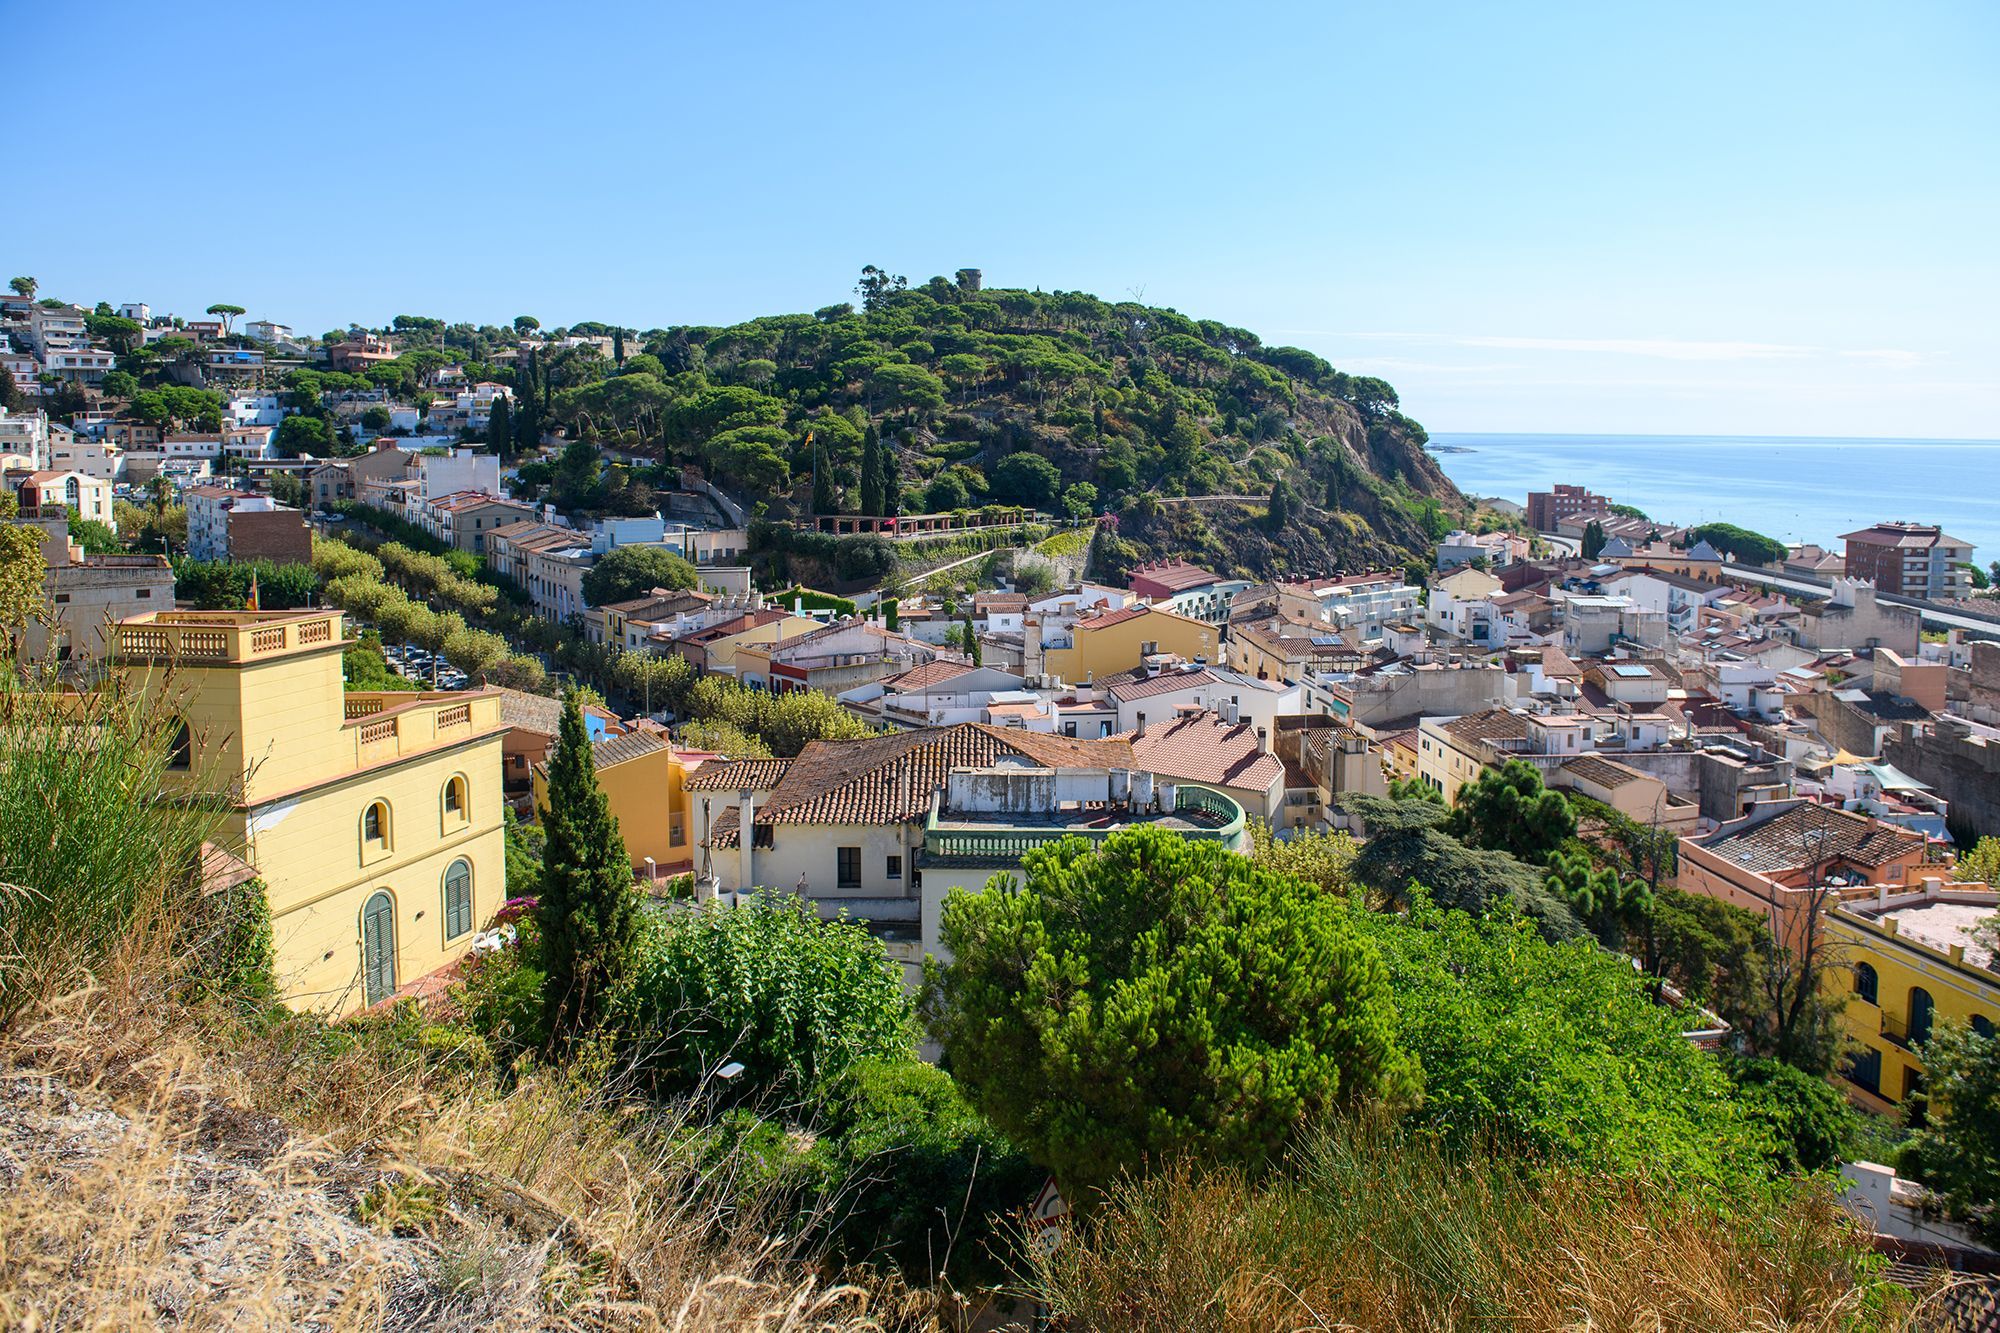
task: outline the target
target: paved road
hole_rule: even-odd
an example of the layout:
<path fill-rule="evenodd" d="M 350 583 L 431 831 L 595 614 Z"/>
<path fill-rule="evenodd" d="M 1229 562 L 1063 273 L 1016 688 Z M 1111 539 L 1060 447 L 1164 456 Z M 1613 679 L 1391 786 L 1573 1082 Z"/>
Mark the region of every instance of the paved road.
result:
<path fill-rule="evenodd" d="M 1902 606 L 1918 610 L 1924 624 L 1934 627 L 1966 629 L 1985 637 L 2000 638 L 2000 623 L 1937 610 L 1913 599 L 1891 594 L 1879 596 L 1878 600 L 1885 604 Z M 1829 585 L 1791 575 L 1780 574 L 1764 569 L 1725 562 L 1722 569 L 1727 575 L 1814 597 L 1825 597 L 1830 591 Z"/>

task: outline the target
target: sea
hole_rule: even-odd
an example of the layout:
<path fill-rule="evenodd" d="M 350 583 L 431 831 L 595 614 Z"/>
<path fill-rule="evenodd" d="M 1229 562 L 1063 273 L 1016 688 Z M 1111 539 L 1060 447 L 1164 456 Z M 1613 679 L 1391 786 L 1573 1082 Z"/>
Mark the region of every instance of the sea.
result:
<path fill-rule="evenodd" d="M 1841 534 L 1888 519 L 1938 524 L 1950 535 L 1973 544 L 1980 564 L 2000 558 L 2000 440 L 1441 433 L 1430 436 L 1435 459 L 1452 482 L 1469 494 L 1524 502 L 1529 490 L 1546 490 L 1556 483 L 1581 484 L 1617 503 L 1633 505 L 1655 520 L 1686 525 L 1718 521 L 1731 523 L 1789 542 L 1815 542 L 1838 553 Z"/>

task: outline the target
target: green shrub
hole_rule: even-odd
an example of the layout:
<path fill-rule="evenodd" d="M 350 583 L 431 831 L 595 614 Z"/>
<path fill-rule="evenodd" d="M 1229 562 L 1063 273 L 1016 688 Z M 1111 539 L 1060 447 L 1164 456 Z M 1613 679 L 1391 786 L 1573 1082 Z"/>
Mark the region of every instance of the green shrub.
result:
<path fill-rule="evenodd" d="M 911 1054 L 914 1036 L 910 1007 L 897 972 L 874 937 L 855 923 L 821 919 L 810 904 L 790 894 L 760 895 L 738 908 L 713 904 L 691 913 L 649 916 L 643 919 L 629 984 L 614 1002 L 609 1022 L 624 1055 L 650 1086 L 664 1095 L 701 1093 L 734 1103 L 795 1098 L 840 1075 L 858 1059 Z M 722 1081 L 715 1071 L 733 1062 L 743 1065 L 741 1076 Z"/>

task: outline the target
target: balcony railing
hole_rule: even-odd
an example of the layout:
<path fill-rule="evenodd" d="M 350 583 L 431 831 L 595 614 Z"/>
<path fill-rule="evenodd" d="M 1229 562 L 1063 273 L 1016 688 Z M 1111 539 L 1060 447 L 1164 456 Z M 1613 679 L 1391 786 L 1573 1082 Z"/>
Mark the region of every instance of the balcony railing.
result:
<path fill-rule="evenodd" d="M 340 612 L 316 614 L 239 612 L 164 612 L 116 627 L 117 651 L 125 657 L 240 662 L 278 655 L 291 649 L 333 643 L 337 638 Z"/>
<path fill-rule="evenodd" d="M 1884 1011 L 1881 1016 L 1880 1034 L 1884 1039 L 1903 1049 L 1914 1049 L 1930 1039 L 1930 1024 L 1926 1021 L 1919 1030 L 1913 1031 L 1907 1016 Z"/>
<path fill-rule="evenodd" d="M 1112 811 L 1098 826 L 1081 825 L 984 829 L 928 829 L 925 836 L 925 851 L 931 855 L 985 860 L 1014 861 L 1030 851 L 1074 834 L 1096 842 L 1121 829 L 1133 827 L 1140 821 L 1125 820 Z M 1234 842 L 1243 832 L 1246 817 L 1240 805 L 1228 796 L 1203 787 L 1183 785 L 1178 788 L 1175 809 L 1182 814 L 1201 814 L 1215 821 L 1215 826 L 1176 830 L 1192 840 Z"/>

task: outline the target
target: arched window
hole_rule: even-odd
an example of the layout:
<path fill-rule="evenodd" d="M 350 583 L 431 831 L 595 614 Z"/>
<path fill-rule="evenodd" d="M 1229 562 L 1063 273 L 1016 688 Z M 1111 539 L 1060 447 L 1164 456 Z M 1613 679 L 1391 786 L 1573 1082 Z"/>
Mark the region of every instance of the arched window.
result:
<path fill-rule="evenodd" d="M 185 719 L 176 717 L 172 720 L 170 728 L 170 745 L 168 761 L 168 769 L 175 771 L 186 771 L 191 767 L 192 747 L 192 738 L 189 726 Z"/>
<path fill-rule="evenodd" d="M 1877 971 L 1868 963 L 1862 962 L 1854 965 L 1853 988 L 1856 996 L 1867 1003 L 1874 1004 L 1878 1002 L 1879 984 Z"/>
<path fill-rule="evenodd" d="M 362 848 L 364 855 L 371 852 L 385 850 L 389 847 L 391 830 L 389 806 L 384 801 L 376 801 L 369 804 L 363 812 L 361 830 Z"/>
<path fill-rule="evenodd" d="M 367 901 L 362 914 L 362 939 L 364 1003 L 372 1006 L 394 993 L 397 983 L 396 938 L 393 901 L 387 891 L 378 891 Z"/>
<path fill-rule="evenodd" d="M 1975 1014 L 1970 1018 L 1970 1026 L 1973 1032 L 1980 1037 L 1990 1039 L 1995 1036 L 1996 1029 L 1992 1020 L 1986 1016 Z"/>
<path fill-rule="evenodd" d="M 1931 1038 L 1934 1014 L 1934 1001 L 1929 992 L 1921 987 L 1913 987 L 1910 992 L 1909 1002 L 1908 1031 L 1911 1044 L 1918 1045 L 1926 1042 Z"/>
<path fill-rule="evenodd" d="M 455 939 L 471 931 L 474 923 L 472 883 L 472 870 L 469 862 L 461 858 L 451 864 L 444 876 L 444 910 L 445 936 L 447 940 Z"/>
<path fill-rule="evenodd" d="M 443 810 L 447 821 L 463 819 L 468 811 L 467 787 L 464 777 L 455 775 L 446 782 L 443 793 Z"/>

